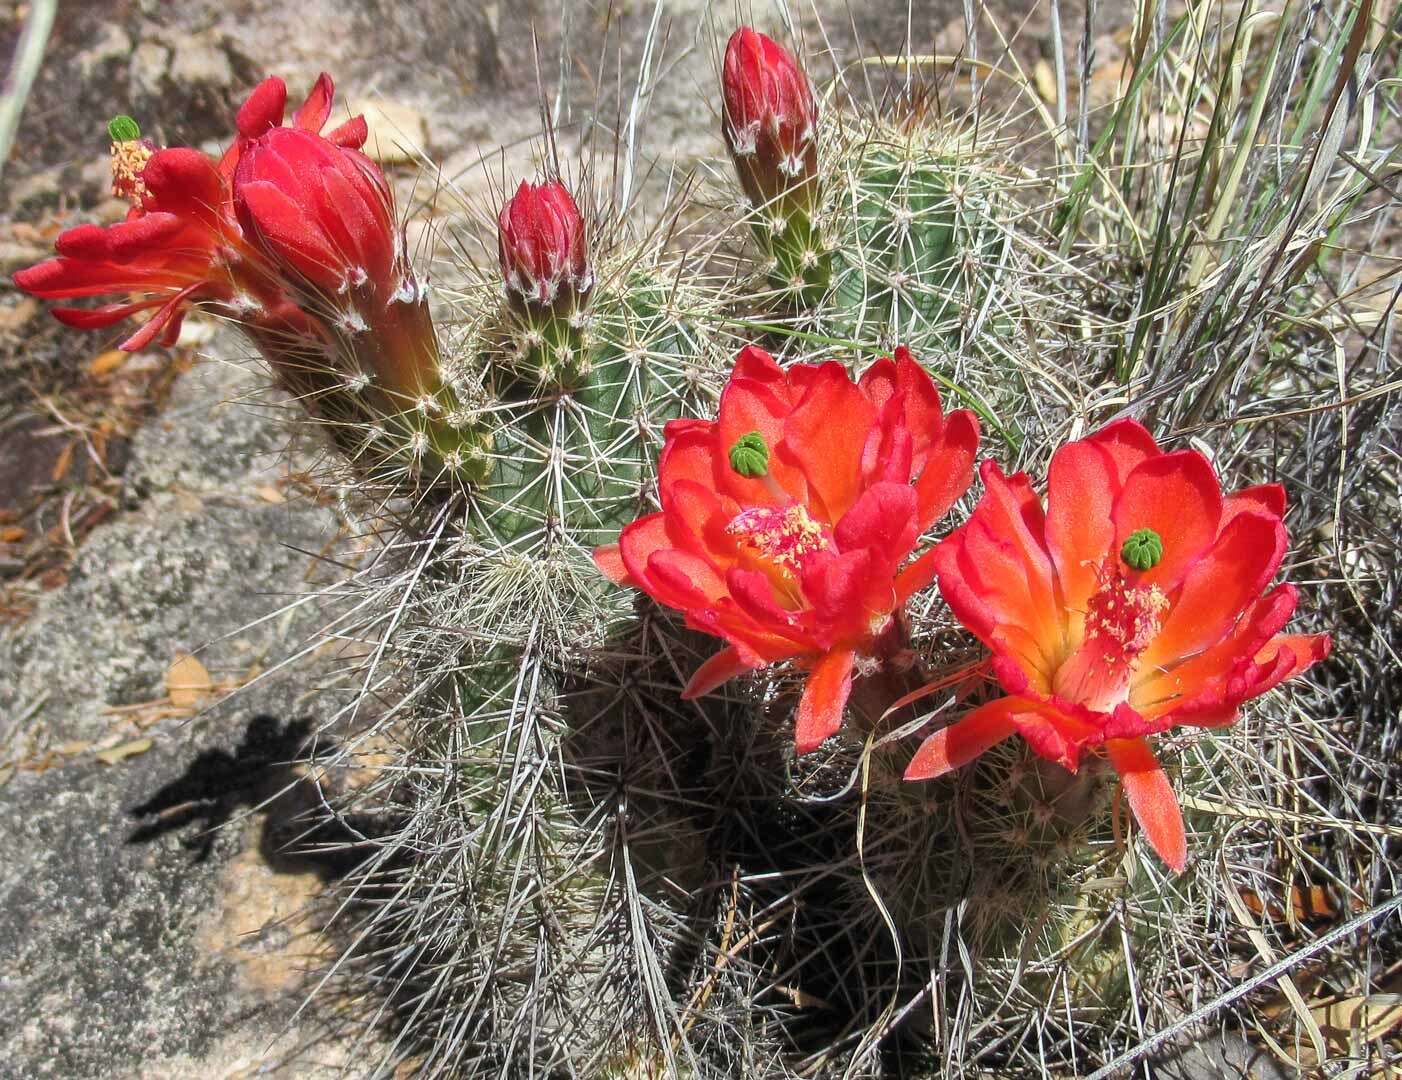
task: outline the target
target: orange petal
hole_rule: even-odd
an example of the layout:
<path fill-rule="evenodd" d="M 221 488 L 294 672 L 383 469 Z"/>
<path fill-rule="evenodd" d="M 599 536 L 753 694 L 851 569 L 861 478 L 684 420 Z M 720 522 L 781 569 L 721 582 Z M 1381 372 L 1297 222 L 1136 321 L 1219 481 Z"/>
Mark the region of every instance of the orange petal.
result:
<path fill-rule="evenodd" d="M 968 489 L 973 477 L 973 464 L 979 441 L 979 427 L 975 415 L 967 410 L 959 410 L 949 415 L 939 439 L 930 446 L 916 485 L 921 530 L 926 529 L 946 513 L 955 501 Z"/>
<path fill-rule="evenodd" d="M 1213 646 L 1229 635 L 1245 611 L 1255 603 L 1282 560 L 1287 544 L 1285 529 L 1279 520 L 1250 510 L 1237 514 L 1211 547 L 1194 563 L 1184 579 L 1181 591 L 1163 621 L 1163 627 L 1139 659 L 1144 668 L 1163 667 Z"/>
<path fill-rule="evenodd" d="M 850 692 L 855 655 L 851 650 L 836 650 L 825 654 L 814 664 L 797 710 L 795 737 L 796 752 L 800 755 L 812 752 L 841 727 L 843 711 Z"/>
<path fill-rule="evenodd" d="M 612 582 L 619 585 L 629 585 L 633 583 L 623 562 L 619 546 L 615 543 L 598 547 L 592 553 L 593 561 L 600 571 Z"/>
<path fill-rule="evenodd" d="M 1071 611 L 1084 611 L 1088 599 L 1097 588 L 1096 568 L 1114 545 L 1114 525 L 1111 517 L 1115 485 L 1112 463 L 1108 455 L 1088 440 L 1066 443 L 1054 453 L 1049 466 L 1046 539 L 1062 588 L 1064 603 Z"/>
<path fill-rule="evenodd" d="M 830 523 L 836 523 L 853 504 L 860 493 L 862 453 L 877 413 L 871 402 L 851 380 L 843 366 L 833 361 L 817 367 L 793 369 L 790 376 L 806 388 L 801 400 L 784 421 L 784 436 L 779 448 L 781 458 L 797 466 L 806 478 L 809 490 L 808 504 Z"/>
<path fill-rule="evenodd" d="M 732 678 L 751 670 L 751 666 L 744 662 L 735 647 L 727 647 L 706 660 L 690 679 L 681 696 L 685 700 L 692 700 L 708 693 Z"/>
<path fill-rule="evenodd" d="M 1175 871 L 1181 871 L 1186 863 L 1186 838 L 1183 820 L 1175 792 L 1145 739 L 1109 739 L 1105 744 L 1109 760 L 1121 777 L 1124 790 L 1132 811 L 1150 845 L 1164 862 Z"/>
<path fill-rule="evenodd" d="M 951 725 L 933 733 L 921 745 L 904 774 L 904 780 L 911 781 L 934 779 L 963 766 L 1013 734 L 1015 730 L 1011 715 L 1014 709 L 1026 704 L 1015 698 L 1002 698 L 981 706 Z"/>
<path fill-rule="evenodd" d="M 1115 538 L 1111 549 L 1117 554 L 1129 535 L 1142 528 L 1153 529 L 1162 540 L 1164 554 L 1156 566 L 1140 574 L 1138 580 L 1170 592 L 1219 535 L 1223 496 L 1213 467 L 1201 453 L 1189 449 L 1146 460 L 1130 473 L 1114 506 Z"/>

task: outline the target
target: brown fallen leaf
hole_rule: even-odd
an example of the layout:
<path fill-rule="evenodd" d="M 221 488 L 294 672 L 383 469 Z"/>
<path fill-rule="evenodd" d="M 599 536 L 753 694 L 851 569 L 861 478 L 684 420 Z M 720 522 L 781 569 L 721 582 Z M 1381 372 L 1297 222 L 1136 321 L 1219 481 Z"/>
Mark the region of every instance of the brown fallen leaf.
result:
<path fill-rule="evenodd" d="M 92 359 L 88 365 L 88 374 L 94 378 L 101 379 L 117 371 L 127 363 L 130 354 L 119 349 L 113 349 L 101 353 Z"/>
<path fill-rule="evenodd" d="M 23 527 L 17 526 L 5 526 L 0 528 L 0 542 L 9 543 L 20 543 L 25 539 L 27 532 Z"/>
<path fill-rule="evenodd" d="M 166 688 L 171 704 L 183 708 L 193 707 L 199 704 L 203 697 L 213 691 L 213 681 L 206 667 L 194 656 L 184 655 L 177 658 L 168 670 L 166 676 Z"/>
<path fill-rule="evenodd" d="M 153 739 L 146 737 L 118 745 L 98 752 L 94 755 L 97 760 L 105 764 L 114 765 L 119 763 L 127 758 L 147 752 L 153 745 Z"/>
<path fill-rule="evenodd" d="M 286 503 L 287 499 L 283 492 L 273 486 L 269 485 L 257 488 L 256 493 L 260 499 L 271 504 L 278 505 Z"/>

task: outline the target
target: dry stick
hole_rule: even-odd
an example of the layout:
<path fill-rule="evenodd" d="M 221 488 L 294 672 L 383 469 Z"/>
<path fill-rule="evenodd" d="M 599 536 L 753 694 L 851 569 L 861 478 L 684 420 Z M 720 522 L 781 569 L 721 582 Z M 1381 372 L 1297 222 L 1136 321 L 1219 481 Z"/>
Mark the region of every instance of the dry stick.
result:
<path fill-rule="evenodd" d="M 1158 1049 L 1175 1036 L 1266 983 L 1283 975 L 1299 964 L 1363 927 L 1402 907 L 1402 895 L 1397 895 L 1364 912 L 1267 968 L 1253 978 L 1239 985 L 1160 1031 L 1090 1075 L 1086 1080 L 1105 1080 Z"/>
<path fill-rule="evenodd" d="M 40 67 L 57 10 L 57 0 L 34 0 L 29 16 L 18 43 L 10 71 L 0 92 L 0 176 L 2 176 L 28 95 Z"/>

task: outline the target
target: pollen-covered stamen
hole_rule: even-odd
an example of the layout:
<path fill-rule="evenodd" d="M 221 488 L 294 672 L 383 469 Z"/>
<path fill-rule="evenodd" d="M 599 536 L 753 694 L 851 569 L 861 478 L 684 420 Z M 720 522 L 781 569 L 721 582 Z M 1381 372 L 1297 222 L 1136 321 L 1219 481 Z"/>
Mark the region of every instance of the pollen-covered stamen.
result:
<path fill-rule="evenodd" d="M 810 557 L 831 545 L 830 534 L 823 524 L 812 519 L 802 505 L 794 504 L 785 507 L 753 507 L 737 515 L 726 527 L 726 531 L 738 540 L 743 551 L 754 558 L 773 580 L 778 575 L 782 580 L 775 584 L 788 584 L 799 574 Z"/>
<path fill-rule="evenodd" d="M 125 115 L 118 115 L 108 122 L 108 133 L 111 140 L 111 157 L 112 191 L 114 196 L 125 199 L 138 206 L 143 202 L 147 194 L 147 189 L 142 179 L 144 169 L 156 150 L 151 140 L 141 138 L 139 127 L 134 119 Z"/>
<path fill-rule="evenodd" d="M 1166 596 L 1158 586 L 1131 586 L 1122 575 L 1114 574 L 1089 598 L 1085 624 L 1087 640 L 1096 639 L 1101 643 L 1107 663 L 1125 664 L 1145 650 L 1159 631 L 1168 602 Z"/>
<path fill-rule="evenodd" d="M 1149 645 L 1160 630 L 1168 605 L 1167 597 L 1157 585 L 1135 585 L 1107 561 L 1107 566 L 1100 571 L 1100 586 L 1087 602 L 1084 637 L 1080 645 L 1058 669 L 1053 677 L 1053 691 L 1059 696 L 1096 711 L 1109 712 L 1126 699 L 1135 660 Z"/>

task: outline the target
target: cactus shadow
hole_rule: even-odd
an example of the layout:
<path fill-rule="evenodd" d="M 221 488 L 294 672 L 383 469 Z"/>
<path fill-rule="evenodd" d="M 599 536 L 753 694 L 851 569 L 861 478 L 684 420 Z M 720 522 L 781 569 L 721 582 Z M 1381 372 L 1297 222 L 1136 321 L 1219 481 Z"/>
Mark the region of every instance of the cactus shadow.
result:
<path fill-rule="evenodd" d="M 191 853 L 192 865 L 206 864 L 213 852 L 218 831 L 233 822 L 238 814 L 262 809 L 265 815 L 259 841 L 260 854 L 276 872 L 316 872 L 327 883 L 355 870 L 368 854 L 373 837 L 367 836 L 361 823 L 351 822 L 334 810 L 317 784 L 298 767 L 330 756 L 335 745 L 316 733 L 310 717 L 283 721 L 269 714 L 253 715 L 232 751 L 219 747 L 199 751 L 182 772 L 127 812 L 139 822 L 125 838 L 128 845 L 146 844 L 172 833 L 182 833 L 180 845 Z"/>

